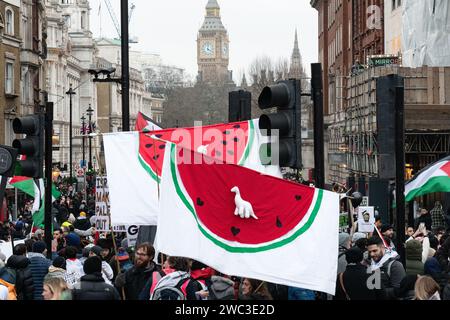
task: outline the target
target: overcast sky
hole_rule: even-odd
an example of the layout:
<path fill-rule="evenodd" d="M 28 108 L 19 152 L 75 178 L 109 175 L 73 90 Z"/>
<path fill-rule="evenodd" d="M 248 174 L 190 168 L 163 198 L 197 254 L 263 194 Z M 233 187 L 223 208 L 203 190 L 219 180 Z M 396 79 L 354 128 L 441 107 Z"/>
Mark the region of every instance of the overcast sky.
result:
<path fill-rule="evenodd" d="M 263 55 L 276 59 L 283 57 L 289 58 L 292 52 L 294 40 L 294 32 L 297 27 L 299 39 L 299 46 L 308 75 L 310 72 L 310 63 L 317 62 L 318 58 L 317 21 L 317 11 L 311 8 L 309 0 L 218 0 L 221 10 L 222 21 L 228 32 L 230 43 L 230 62 L 229 69 L 234 71 L 234 80 L 241 83 L 237 76 L 248 70 L 248 66 L 254 58 Z M 197 74 L 196 40 L 198 31 L 204 19 L 207 0 L 129 0 L 130 6 L 133 2 L 136 7 L 133 13 L 130 25 L 130 36 L 137 36 L 140 44 L 133 44 L 131 49 L 160 54 L 164 63 L 184 68 L 187 72 L 193 76 Z M 103 37 L 118 37 L 103 0 L 90 0 L 91 6 L 91 28 L 96 38 L 100 35 L 100 21 Z M 110 0 L 114 8 L 117 18 L 120 24 L 120 0 Z M 101 9 L 99 18 L 99 5 L 101 1 Z"/>

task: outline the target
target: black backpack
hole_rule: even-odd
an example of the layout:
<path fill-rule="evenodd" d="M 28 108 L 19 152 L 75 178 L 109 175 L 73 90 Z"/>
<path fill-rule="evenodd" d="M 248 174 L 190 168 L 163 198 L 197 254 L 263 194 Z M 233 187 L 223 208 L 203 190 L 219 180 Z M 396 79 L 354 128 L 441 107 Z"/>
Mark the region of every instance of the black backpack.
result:
<path fill-rule="evenodd" d="M 151 297 L 151 300 L 186 300 L 187 296 L 187 294 L 186 289 L 189 284 L 191 279 L 189 278 L 184 278 L 186 279 L 181 279 L 177 284 L 176 286 L 165 286 L 155 289 Z"/>

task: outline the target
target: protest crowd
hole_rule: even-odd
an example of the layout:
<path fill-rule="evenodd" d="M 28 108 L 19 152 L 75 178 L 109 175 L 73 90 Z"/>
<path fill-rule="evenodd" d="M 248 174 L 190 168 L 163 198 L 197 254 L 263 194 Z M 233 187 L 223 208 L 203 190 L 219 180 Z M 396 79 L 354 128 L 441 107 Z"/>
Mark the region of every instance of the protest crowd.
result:
<path fill-rule="evenodd" d="M 336 290 L 335 296 L 306 289 L 270 283 L 256 279 L 241 278 L 223 274 L 200 262 L 188 258 L 168 256 L 156 252 L 151 243 L 144 242 L 134 246 L 128 244 L 128 240 L 123 233 L 115 233 L 115 240 L 110 232 L 98 232 L 95 228 L 95 200 L 89 196 L 86 202 L 81 195 L 66 188 L 62 196 L 52 204 L 53 225 L 52 260 L 48 259 L 43 229 L 32 227 L 30 208 L 31 203 L 27 202 L 17 220 L 2 222 L 0 226 L 0 239 L 6 242 L 11 236 L 16 240 L 25 240 L 14 246 L 13 254 L 8 258 L 0 252 L 0 300 L 331 300 L 450 300 L 450 231 L 448 217 L 440 208 L 429 211 L 422 209 L 414 227 L 405 228 L 406 239 L 404 265 L 396 250 L 393 226 L 382 224 L 379 217 L 375 221 L 376 230 L 371 234 L 356 232 L 356 223 L 349 233 L 339 232 Z"/>

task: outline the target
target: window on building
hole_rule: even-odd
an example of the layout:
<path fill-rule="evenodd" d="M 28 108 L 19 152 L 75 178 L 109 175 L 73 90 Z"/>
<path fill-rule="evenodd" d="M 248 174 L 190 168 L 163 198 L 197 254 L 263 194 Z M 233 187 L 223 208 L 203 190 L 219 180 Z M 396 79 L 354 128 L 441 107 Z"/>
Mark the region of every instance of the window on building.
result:
<path fill-rule="evenodd" d="M 71 26 L 71 22 L 70 15 L 63 15 L 64 22 L 67 27 L 70 28 Z"/>
<path fill-rule="evenodd" d="M 81 14 L 81 28 L 84 29 L 86 28 L 86 12 L 83 11 Z"/>
<path fill-rule="evenodd" d="M 12 125 L 13 119 L 5 119 L 5 144 L 8 145 L 12 145 L 13 139 L 14 141 L 15 136 Z"/>
<path fill-rule="evenodd" d="M 13 35 L 14 35 L 14 18 L 13 11 L 9 9 L 7 9 L 5 14 L 6 18 L 6 34 Z"/>
<path fill-rule="evenodd" d="M 14 92 L 14 84 L 13 86 L 14 80 L 14 67 L 13 63 L 9 62 L 7 62 L 5 66 L 5 93 L 8 94 L 13 94 Z"/>

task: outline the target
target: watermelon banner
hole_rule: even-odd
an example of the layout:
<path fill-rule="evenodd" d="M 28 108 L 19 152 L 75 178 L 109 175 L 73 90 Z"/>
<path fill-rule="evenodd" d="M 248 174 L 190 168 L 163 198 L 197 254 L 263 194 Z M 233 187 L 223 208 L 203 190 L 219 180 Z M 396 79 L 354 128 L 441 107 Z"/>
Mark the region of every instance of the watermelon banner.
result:
<path fill-rule="evenodd" d="M 135 126 L 135 131 L 141 131 L 146 132 L 158 130 L 159 130 L 163 129 L 160 127 L 149 117 L 140 112 L 138 112 L 138 113 Z"/>
<path fill-rule="evenodd" d="M 236 165 L 226 164 L 192 164 L 181 161 L 183 153 L 192 151 L 180 149 L 175 144 L 167 143 L 161 185 L 161 213 L 159 217 L 155 245 L 160 252 L 170 255 L 189 257 L 204 263 L 225 274 L 260 279 L 270 282 L 335 294 L 337 270 L 339 210 L 339 194 L 313 188 L 270 176 Z M 250 206 L 257 218 L 241 218 L 242 207 Z"/>
<path fill-rule="evenodd" d="M 426 194 L 438 192 L 450 192 L 450 156 L 429 165 L 416 174 L 413 179 L 412 179 L 405 184 L 405 201 L 409 202 L 415 198 Z"/>
<path fill-rule="evenodd" d="M 161 180 L 166 145 L 166 141 L 174 142 L 181 146 L 201 153 L 210 157 L 215 161 L 241 165 L 268 175 L 281 177 L 279 166 L 263 166 L 260 161 L 259 150 L 261 143 L 266 142 L 260 132 L 258 126 L 258 120 L 241 122 L 200 127 L 168 129 L 150 132 L 124 132 L 104 134 L 105 156 L 108 180 L 110 184 L 111 220 L 113 225 L 137 224 L 142 225 L 156 225 L 159 208 L 158 186 Z"/>

